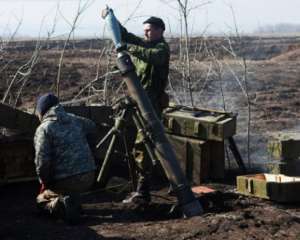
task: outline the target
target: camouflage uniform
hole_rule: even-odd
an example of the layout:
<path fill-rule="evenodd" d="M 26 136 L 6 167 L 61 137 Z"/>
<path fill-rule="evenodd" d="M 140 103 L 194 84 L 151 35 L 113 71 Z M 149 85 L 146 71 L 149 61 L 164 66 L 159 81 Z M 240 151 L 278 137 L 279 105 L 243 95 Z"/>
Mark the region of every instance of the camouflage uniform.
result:
<path fill-rule="evenodd" d="M 44 116 L 40 125 L 37 129 L 34 138 L 36 171 L 41 183 L 45 184 L 46 190 L 41 193 L 37 198 L 37 202 L 39 207 L 51 213 L 55 213 L 61 207 L 59 199 L 61 199 L 66 195 L 77 194 L 88 189 L 93 184 L 95 165 L 92 153 L 88 143 L 88 139 L 95 131 L 95 124 L 90 120 L 66 113 L 60 104 L 50 108 Z"/>
<path fill-rule="evenodd" d="M 151 102 L 159 118 L 161 115 L 162 107 L 161 98 L 164 93 L 168 80 L 170 52 L 169 47 L 163 37 L 160 40 L 148 42 L 139 37 L 135 36 L 134 34 L 130 33 L 120 24 L 122 37 L 122 41 L 126 43 L 131 44 L 128 51 L 132 57 L 132 60 L 135 66 L 137 75 Z M 137 134 L 135 145 L 135 159 L 138 169 L 139 178 L 138 181 L 142 183 L 147 180 L 145 176 L 149 173 L 151 166 L 151 161 L 142 142 L 142 135 Z M 138 187 L 137 191 L 144 191 Z M 149 191 L 147 186 L 145 190 L 145 191 Z M 143 188 L 142 184 L 140 184 L 141 188 Z"/>
<path fill-rule="evenodd" d="M 122 40 L 127 43 L 132 44 L 128 49 L 128 51 L 132 57 L 132 60 L 135 66 L 137 74 L 140 80 L 142 85 L 151 101 L 152 104 L 156 111 L 159 116 L 161 112 L 160 99 L 167 85 L 168 80 L 170 52 L 169 47 L 164 38 L 156 41 L 147 42 L 131 33 L 127 32 L 125 28 L 121 26 Z"/>

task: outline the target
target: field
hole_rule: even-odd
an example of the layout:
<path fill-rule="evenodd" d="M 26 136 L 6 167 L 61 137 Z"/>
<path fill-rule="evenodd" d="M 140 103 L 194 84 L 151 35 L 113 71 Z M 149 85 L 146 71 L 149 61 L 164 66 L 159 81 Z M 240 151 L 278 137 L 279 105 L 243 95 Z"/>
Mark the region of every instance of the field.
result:
<path fill-rule="evenodd" d="M 157 239 L 300 239 L 300 205 L 283 205 L 269 201 L 241 196 L 236 193 L 234 187 L 234 179 L 228 177 L 225 183 L 213 183 L 209 186 L 218 189 L 217 193 L 199 197 L 205 208 L 205 215 L 183 220 L 178 212 L 168 213 L 175 199 L 167 195 L 165 186 L 160 190 L 156 185 L 153 194 L 153 202 L 145 209 L 140 209 L 135 206 L 123 206 L 120 202 L 129 190 L 126 184 L 121 188 L 87 194 L 83 198 L 84 214 L 80 226 L 69 226 L 62 222 L 41 217 L 36 212 L 34 202 L 38 188 L 37 183 L 27 183 L 10 185 L 0 188 L 0 239 L 10 240 L 17 239 Z M 244 37 L 241 42 L 233 38 L 231 47 L 234 51 L 228 52 L 228 41 L 216 37 L 204 39 L 192 38 L 191 57 L 191 78 L 193 82 L 193 100 L 196 106 L 205 108 L 224 109 L 238 114 L 238 129 L 236 137 L 237 144 L 245 160 L 247 150 L 248 102 L 250 102 L 250 163 L 259 169 L 264 169 L 266 162 L 272 160 L 266 150 L 266 142 L 271 135 L 279 131 L 288 131 L 299 132 L 300 102 L 300 37 Z M 81 99 L 80 104 L 89 103 L 111 104 L 127 92 L 125 87 L 120 87 L 122 77 L 117 74 L 103 75 L 114 70 L 114 53 L 109 53 L 109 46 L 106 41 L 92 40 L 77 40 L 68 46 L 64 55 L 61 71 L 60 94 L 62 102 Z M 33 112 L 36 97 L 50 90 L 55 91 L 57 74 L 63 41 L 55 41 L 45 44 L 39 53 L 37 62 L 29 67 L 36 45 L 34 41 L 8 43 L 1 57 L 0 97 L 3 98 L 11 80 L 16 79 L 4 102 Z M 182 81 L 182 59 L 180 59 L 178 39 L 169 39 L 172 52 L 169 92 L 172 101 L 185 105 L 191 105 L 187 89 Z M 94 79 L 99 79 L 79 96 L 78 92 Z M 248 100 L 240 86 L 247 90 Z M 30 69 L 30 75 L 23 77 Z"/>

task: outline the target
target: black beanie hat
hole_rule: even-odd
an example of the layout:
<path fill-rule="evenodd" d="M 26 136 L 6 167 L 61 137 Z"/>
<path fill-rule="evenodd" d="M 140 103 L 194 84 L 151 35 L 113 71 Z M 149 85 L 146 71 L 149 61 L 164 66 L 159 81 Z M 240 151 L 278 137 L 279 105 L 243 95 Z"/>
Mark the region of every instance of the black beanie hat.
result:
<path fill-rule="evenodd" d="M 165 30 L 165 25 L 162 19 L 157 17 L 151 16 L 153 17 L 148 18 L 147 20 L 142 23 L 144 24 L 148 24 L 146 23 L 153 25 L 162 29 L 163 30 Z"/>
<path fill-rule="evenodd" d="M 42 116 L 53 106 L 57 105 L 59 102 L 58 98 L 54 95 L 52 93 L 48 93 L 43 95 L 38 99 L 36 109 L 36 111 Z"/>

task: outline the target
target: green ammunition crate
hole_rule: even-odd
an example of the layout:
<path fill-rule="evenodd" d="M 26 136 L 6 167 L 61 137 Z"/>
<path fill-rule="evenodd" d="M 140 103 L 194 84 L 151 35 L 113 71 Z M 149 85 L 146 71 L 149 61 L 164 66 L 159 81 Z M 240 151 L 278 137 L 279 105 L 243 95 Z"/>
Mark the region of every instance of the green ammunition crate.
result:
<path fill-rule="evenodd" d="M 175 135 L 167 134 L 167 136 L 175 152 L 177 158 L 188 180 L 192 183 L 196 184 L 200 184 L 210 179 L 219 180 L 224 178 L 225 168 L 224 145 L 224 141 L 202 141 L 202 140 L 185 137 Z"/>
<path fill-rule="evenodd" d="M 237 176 L 237 188 L 238 192 L 245 195 L 258 197 L 284 203 L 285 202 L 300 202 L 300 193 L 299 195 L 300 187 L 300 178 L 296 177 L 291 177 L 279 174 L 258 174 L 254 175 Z"/>
<path fill-rule="evenodd" d="M 29 136 L 33 136 L 35 131 L 35 130 L 39 124 L 39 121 L 37 117 L 33 114 L 25 112 L 26 111 L 19 110 L 8 105 L 0 103 L 0 127 L 4 127 L 6 128 L 18 130 L 29 135 Z"/>
<path fill-rule="evenodd" d="M 236 116 L 231 113 L 224 112 L 204 109 L 198 109 L 182 107 L 169 107 L 164 111 L 163 116 L 163 122 L 166 132 L 171 133 L 177 135 L 196 138 L 203 140 L 211 140 L 222 141 L 227 138 L 233 136 L 236 132 Z"/>
<path fill-rule="evenodd" d="M 220 180 L 224 178 L 225 174 L 225 152 L 224 141 L 207 141 L 208 145 L 209 143 L 210 155 L 210 166 L 209 179 L 216 180 Z"/>
<path fill-rule="evenodd" d="M 4 127 L 10 129 L 14 129 L 26 134 L 29 137 L 33 137 L 35 131 L 39 124 L 39 120 L 33 113 L 29 113 L 12 107 L 8 105 L 0 103 L 0 127 Z M 103 129 L 106 130 L 104 126 L 110 126 L 112 123 L 110 116 L 112 115 L 112 108 L 107 106 L 72 106 L 68 107 L 64 107 L 66 111 L 80 116 L 88 118 L 92 120 L 99 126 L 98 130 L 102 132 Z"/>
<path fill-rule="evenodd" d="M 272 138 L 268 143 L 268 151 L 273 158 L 283 161 L 297 160 L 300 156 L 300 133 L 280 133 Z"/>
<path fill-rule="evenodd" d="M 10 134 L 10 136 L 4 136 L 0 138 L 0 185 L 12 182 L 20 182 L 35 179 L 36 177 L 34 161 L 33 135 L 39 123 L 38 118 L 33 114 L 22 111 L 5 104 L 0 104 L 0 127 L 8 128 L 7 133 L 18 133 L 18 135 L 14 134 Z M 105 106 L 92 106 L 86 107 L 82 106 L 74 107 L 65 107 L 66 111 L 81 116 L 92 119 L 98 127 L 96 133 L 98 140 L 104 137 L 110 128 L 109 126 L 112 124 L 110 117 L 113 108 Z M 97 161 L 103 160 L 100 157 L 104 157 L 107 147 L 102 149 L 97 149 Z"/>
<path fill-rule="evenodd" d="M 33 147 L 32 140 L 26 139 L 14 139 L 8 138 L 4 140 L 2 138 L 0 141 L 0 185 L 7 183 L 14 182 L 19 182 L 36 179 L 36 176 L 34 162 L 34 151 Z"/>
<path fill-rule="evenodd" d="M 190 182 L 197 185 L 202 183 L 209 178 L 210 166 L 209 158 L 210 154 L 209 144 L 207 142 L 196 139 L 192 139 L 184 137 L 167 134 L 167 136 L 175 152 L 178 161 L 179 161 L 180 165 L 188 180 Z"/>
<path fill-rule="evenodd" d="M 286 162 L 281 161 L 276 163 L 271 163 L 267 165 L 270 172 L 274 174 L 283 174 L 287 176 L 295 176 L 300 177 L 300 161 L 284 161 Z"/>

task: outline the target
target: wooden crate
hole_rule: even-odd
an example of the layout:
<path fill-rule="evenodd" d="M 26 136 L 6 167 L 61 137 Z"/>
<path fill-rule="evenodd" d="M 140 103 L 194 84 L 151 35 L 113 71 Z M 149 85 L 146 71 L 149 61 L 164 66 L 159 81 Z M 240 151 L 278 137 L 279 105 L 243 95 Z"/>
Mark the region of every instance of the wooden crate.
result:
<path fill-rule="evenodd" d="M 5 141 L 1 141 L 0 144 L 0 184 L 6 183 L 22 181 L 31 180 L 35 179 L 36 177 L 34 161 L 34 151 L 32 141 L 27 139 L 19 139 L 11 141 L 7 139 Z"/>
<path fill-rule="evenodd" d="M 299 193 L 300 189 L 300 177 L 291 177 L 280 174 L 261 174 L 238 176 L 237 179 L 237 189 L 239 193 L 246 195 L 253 196 L 276 201 L 281 202 L 300 202 L 300 197 Z"/>
<path fill-rule="evenodd" d="M 225 170 L 224 151 L 224 142 L 216 141 L 202 141 L 202 140 L 185 137 L 170 134 L 166 134 L 175 152 L 177 159 L 180 163 L 181 167 L 189 181 L 194 184 L 200 184 L 208 180 L 223 179 Z"/>
<path fill-rule="evenodd" d="M 271 138 L 268 143 L 268 151 L 272 157 L 278 160 L 285 161 L 297 160 L 300 156 L 300 133 L 279 133 Z"/>
<path fill-rule="evenodd" d="M 163 123 L 165 127 L 165 131 L 172 134 L 188 137 L 197 138 L 203 140 L 212 140 L 221 141 L 236 134 L 236 116 L 230 113 L 211 110 L 203 109 L 192 109 L 181 107 L 170 107 L 165 110 L 163 114 Z"/>

